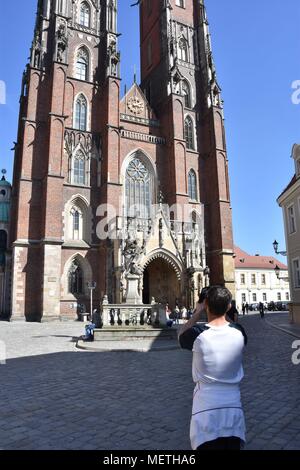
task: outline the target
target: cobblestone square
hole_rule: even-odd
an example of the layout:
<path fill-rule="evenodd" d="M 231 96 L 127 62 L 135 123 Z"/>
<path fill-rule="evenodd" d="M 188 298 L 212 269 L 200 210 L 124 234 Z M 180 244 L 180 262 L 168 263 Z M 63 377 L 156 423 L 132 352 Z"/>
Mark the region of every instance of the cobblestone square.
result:
<path fill-rule="evenodd" d="M 5 342 L 7 350 L 7 365 L 0 365 L 1 388 L 0 407 L 0 449 L 35 449 L 156 450 L 189 450 L 189 424 L 192 400 L 193 385 L 191 377 L 191 353 L 179 350 L 139 352 L 88 352 L 76 350 L 75 338 L 83 334 L 83 324 L 74 322 L 33 324 L 1 322 L 0 327 L 0 340 Z M 248 435 L 246 449 L 300 449 L 300 366 L 293 365 L 291 358 L 293 353 L 292 344 L 296 337 L 271 326 L 280 324 L 279 314 L 268 314 L 264 322 L 256 314 L 240 319 L 250 337 L 245 356 L 245 378 L 242 384 L 242 394 L 245 410 Z"/>

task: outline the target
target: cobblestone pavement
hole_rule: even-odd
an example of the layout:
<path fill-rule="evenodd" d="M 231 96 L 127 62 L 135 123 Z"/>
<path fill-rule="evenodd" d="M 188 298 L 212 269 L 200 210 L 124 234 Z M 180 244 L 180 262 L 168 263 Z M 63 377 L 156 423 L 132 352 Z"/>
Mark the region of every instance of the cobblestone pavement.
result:
<path fill-rule="evenodd" d="M 0 365 L 0 449 L 73 449 L 184 450 L 189 449 L 189 424 L 193 386 L 191 378 L 191 353 L 179 350 L 142 353 L 133 352 L 99 353 L 76 351 L 73 337 L 83 334 L 83 324 L 73 323 L 32 324 L 12 323 L 0 323 L 0 339 L 6 342 L 8 359 L 6 365 Z M 291 359 L 293 337 L 274 328 L 256 315 L 252 315 L 241 320 L 248 332 L 249 340 L 245 358 L 245 377 L 242 388 L 248 431 L 247 449 L 300 449 L 300 366 L 293 365 Z"/>
<path fill-rule="evenodd" d="M 288 333 L 297 338 L 300 338 L 300 325 L 292 324 L 290 323 L 289 316 L 288 312 L 281 312 L 279 313 L 270 315 L 266 314 L 266 321 L 270 323 L 272 325 Z"/>

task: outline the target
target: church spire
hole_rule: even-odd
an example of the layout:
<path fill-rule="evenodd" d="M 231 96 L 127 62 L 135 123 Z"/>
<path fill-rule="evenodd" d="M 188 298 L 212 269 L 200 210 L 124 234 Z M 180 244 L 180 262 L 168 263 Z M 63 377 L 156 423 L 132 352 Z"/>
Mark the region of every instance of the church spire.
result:
<path fill-rule="evenodd" d="M 200 10 L 199 36 L 200 50 L 200 62 L 207 89 L 207 93 L 208 107 L 215 106 L 222 107 L 221 90 L 218 83 L 216 69 L 213 57 L 212 47 L 211 40 L 211 36 L 209 28 L 209 24 L 205 7 L 204 0 L 199 0 Z"/>
<path fill-rule="evenodd" d="M 34 33 L 34 37 L 32 43 L 30 54 L 30 65 L 35 68 L 43 68 L 44 62 L 44 50 L 42 45 L 43 43 L 43 38 L 44 22 L 47 17 L 49 6 L 48 0 L 38 0 L 37 7 L 36 20 Z"/>

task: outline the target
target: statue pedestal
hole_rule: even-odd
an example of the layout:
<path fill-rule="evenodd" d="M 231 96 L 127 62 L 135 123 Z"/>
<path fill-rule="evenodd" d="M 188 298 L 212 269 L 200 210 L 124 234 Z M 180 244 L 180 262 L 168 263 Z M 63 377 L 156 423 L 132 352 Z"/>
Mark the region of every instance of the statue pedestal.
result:
<path fill-rule="evenodd" d="M 143 304 L 141 295 L 139 293 L 139 288 L 138 290 L 140 277 L 141 276 L 133 274 L 129 274 L 127 277 L 127 283 L 126 304 L 141 305 Z"/>

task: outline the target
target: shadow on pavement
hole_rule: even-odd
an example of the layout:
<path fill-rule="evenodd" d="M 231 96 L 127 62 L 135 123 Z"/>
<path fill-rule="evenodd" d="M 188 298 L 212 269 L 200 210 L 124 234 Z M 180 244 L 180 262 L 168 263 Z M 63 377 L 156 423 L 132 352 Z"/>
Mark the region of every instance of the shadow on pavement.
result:
<path fill-rule="evenodd" d="M 0 406 L 1 412 L 0 449 L 122 449 L 135 450 L 139 449 L 166 450 L 190 449 L 189 440 L 189 423 L 192 397 L 191 362 L 190 354 L 180 352 L 180 366 L 178 352 L 167 351 L 162 354 L 145 354 L 136 352 L 100 353 L 70 352 L 7 360 L 6 366 L 1 366 L 1 391 Z"/>

